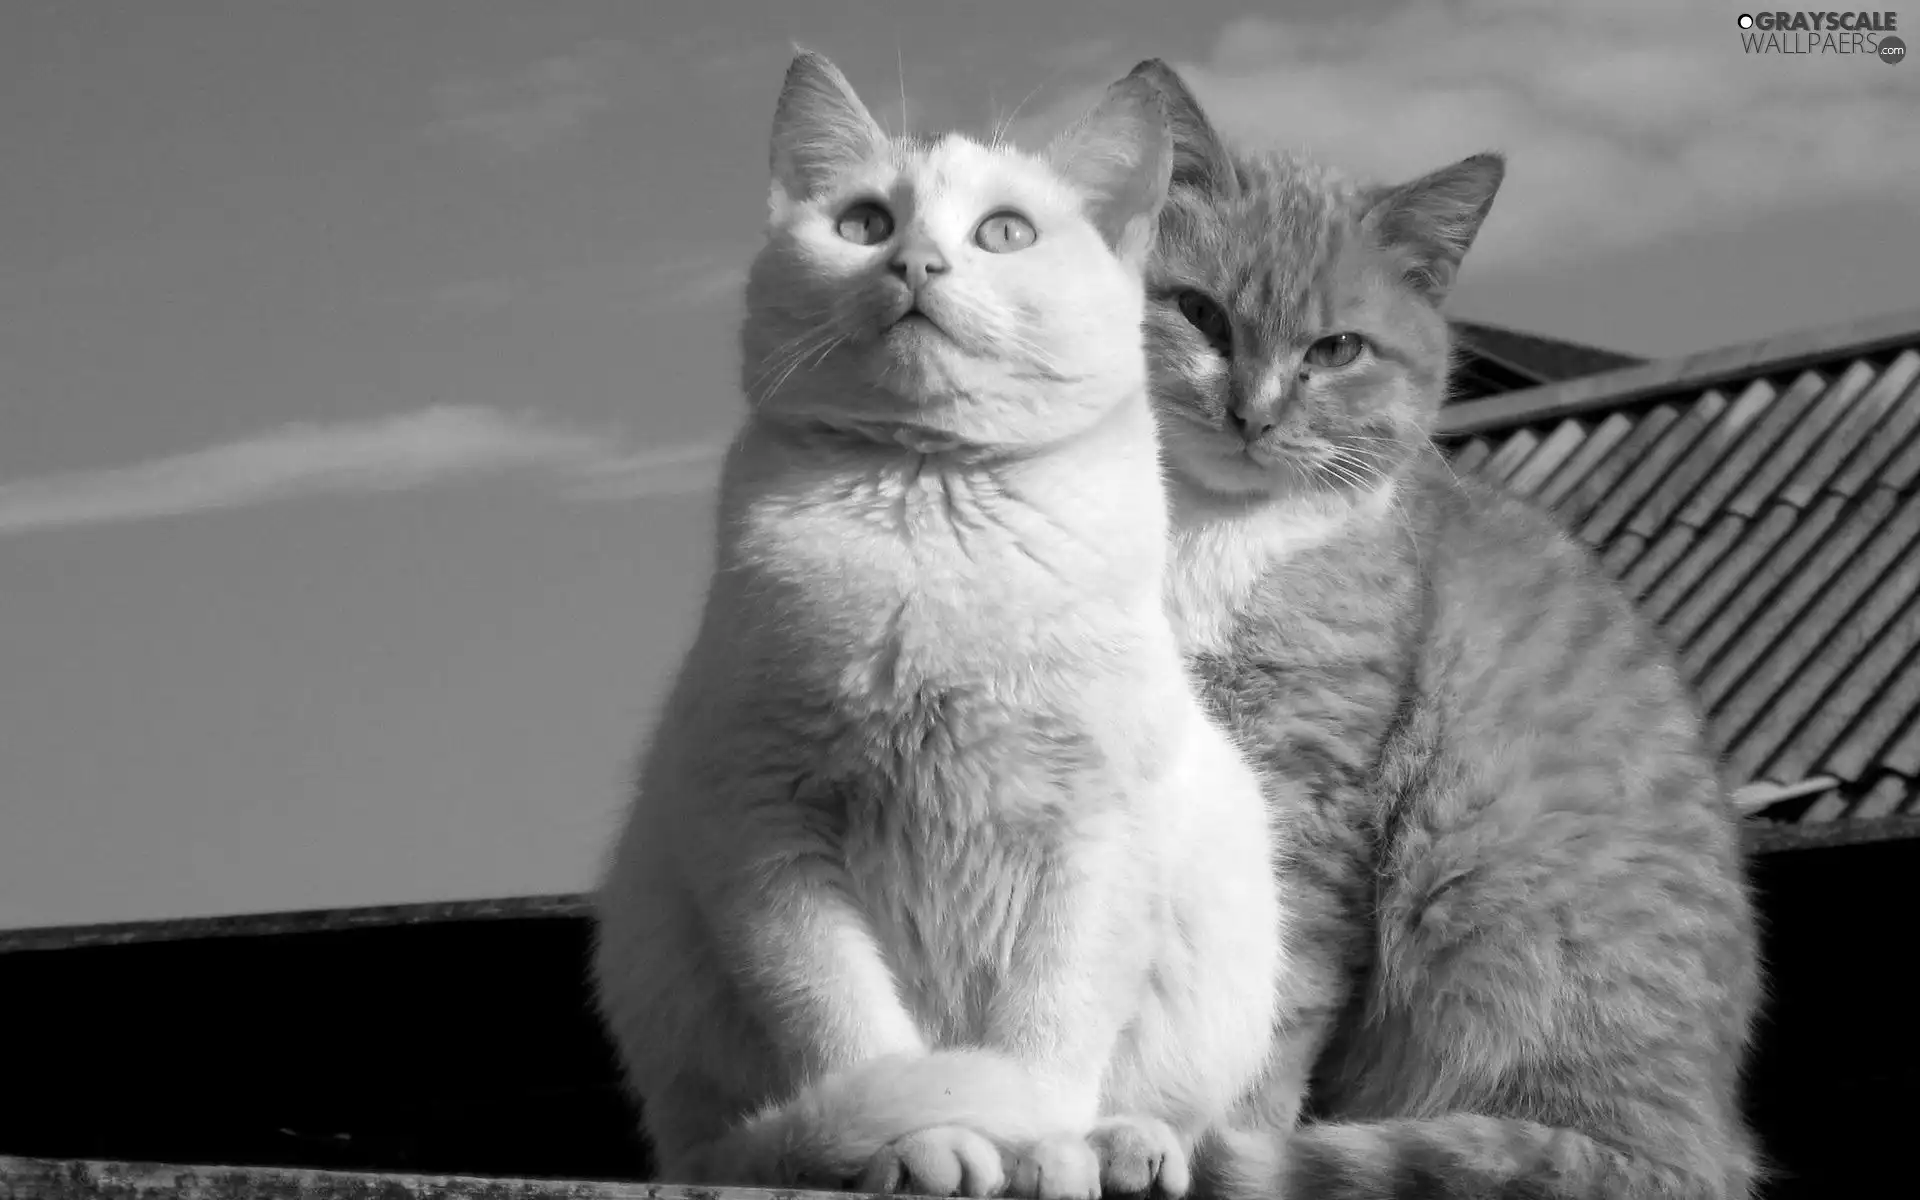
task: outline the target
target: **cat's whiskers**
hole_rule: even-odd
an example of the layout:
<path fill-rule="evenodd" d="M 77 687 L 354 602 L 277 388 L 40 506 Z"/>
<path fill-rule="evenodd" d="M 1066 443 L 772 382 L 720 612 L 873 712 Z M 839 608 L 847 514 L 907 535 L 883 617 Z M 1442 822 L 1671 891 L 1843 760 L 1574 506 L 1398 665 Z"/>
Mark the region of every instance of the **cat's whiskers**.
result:
<path fill-rule="evenodd" d="M 1027 103 L 1034 99 L 1042 90 L 1053 82 L 1064 68 L 1065 63 L 1057 63 L 1051 72 L 1030 90 L 999 123 L 992 134 L 990 144 L 997 148 L 1010 145 L 1008 137 L 1012 124 Z"/>
<path fill-rule="evenodd" d="M 1399 527 L 1408 534 L 1414 553 L 1416 567 L 1424 577 L 1425 571 L 1425 553 L 1416 534 L 1418 530 L 1390 473 L 1377 464 L 1364 462 L 1359 456 L 1368 452 L 1342 448 L 1335 451 L 1334 458 L 1354 468 L 1366 471 L 1372 480 L 1360 489 L 1384 489 L 1387 504 Z M 1357 436 L 1353 440 L 1365 440 L 1399 446 L 1392 438 Z"/>
<path fill-rule="evenodd" d="M 810 369 L 815 368 L 836 348 L 846 340 L 845 334 L 834 334 L 821 343 L 817 351 L 805 352 L 796 355 L 793 361 L 766 392 L 764 397 L 772 397 L 804 364 Z"/>
<path fill-rule="evenodd" d="M 1364 491 L 1368 484 L 1352 465 L 1345 463 L 1337 456 L 1317 459 L 1312 464 L 1321 479 L 1330 479 L 1346 485 L 1357 491 Z"/>
<path fill-rule="evenodd" d="M 825 357 L 846 340 L 847 334 L 830 325 L 823 328 L 817 328 L 787 343 L 793 349 L 778 351 L 755 377 L 747 390 L 761 403 L 776 395 L 803 364 L 818 365 Z"/>
<path fill-rule="evenodd" d="M 804 348 L 822 335 L 831 331 L 831 323 L 823 321 L 804 328 L 801 332 L 771 348 L 765 355 L 761 368 L 750 383 L 756 385 L 782 369 L 792 354 L 804 352 Z"/>

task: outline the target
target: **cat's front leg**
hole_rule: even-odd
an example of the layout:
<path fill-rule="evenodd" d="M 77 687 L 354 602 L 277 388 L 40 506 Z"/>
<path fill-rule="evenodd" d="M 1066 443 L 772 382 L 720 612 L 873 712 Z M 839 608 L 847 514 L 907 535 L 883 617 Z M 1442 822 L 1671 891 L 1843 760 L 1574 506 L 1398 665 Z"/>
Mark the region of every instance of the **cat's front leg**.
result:
<path fill-rule="evenodd" d="M 1188 1141 L 1161 1118 L 1169 1114 L 1144 1096 L 1126 1098 L 1127 1108 L 1101 1116 L 1103 1094 L 1126 1030 L 1139 1014 L 1139 997 L 1152 988 L 1151 974 L 1158 959 L 1154 889 L 1140 885 L 1157 874 L 1158 850 L 1129 837 L 1091 838 L 1068 857 L 1042 891 L 1023 953 L 1005 980 L 990 1011 L 988 1044 L 1004 1049 L 1061 1099 L 1057 1125 L 1013 1152 L 1007 1194 L 1032 1200 L 1091 1200 L 1103 1193 L 1185 1195 Z"/>
<path fill-rule="evenodd" d="M 1079 1148 L 1065 1142 L 1040 1148 L 1034 1170 L 1016 1168 L 1012 1189 L 1024 1195 L 1074 1194 L 1058 1185 L 1066 1172 L 1079 1187 L 1093 1174 L 1100 1190 L 1110 1195 L 1182 1196 L 1191 1184 L 1190 1158 L 1196 1140 L 1246 1100 L 1269 1070 L 1277 1017 L 1303 1001 L 1282 947 L 1286 939 L 1279 834 L 1259 781 L 1231 740 L 1195 707 L 1188 710 L 1188 732 L 1148 811 L 1157 817 L 1150 831 L 1158 903 L 1153 920 L 1136 928 L 1129 950 L 1145 964 L 1147 977 L 1129 1021 L 1112 1052 L 1105 1079 L 1105 1116 Z"/>
<path fill-rule="evenodd" d="M 1152 854 L 1129 836 L 1136 827 L 1130 817 L 1086 820 L 1075 840 L 1040 858 L 1045 871 L 1022 878 L 1021 933 L 994 982 L 978 1042 L 970 1048 L 937 1051 L 918 1061 L 883 1072 L 861 1067 L 809 1090 L 802 1100 L 816 1106 L 831 1093 L 843 1096 L 835 1123 L 844 1128 L 853 1114 L 881 1114 L 899 1127 L 893 1137 L 876 1148 L 864 1182 L 873 1191 L 983 1195 L 1000 1190 L 983 1148 L 996 1148 L 1009 1194 L 1051 1200 L 1089 1200 L 1100 1191 L 1101 1160 L 1089 1136 L 1099 1128 L 1103 1082 L 1125 1026 L 1134 1018 L 1152 959 L 1153 892 L 1140 881 L 1154 873 Z"/>
<path fill-rule="evenodd" d="M 928 1054 L 928 1043 L 903 1001 L 865 913 L 857 905 L 839 867 L 823 856 L 794 855 L 785 862 L 760 864 L 754 888 L 705 897 L 718 951 L 783 1058 L 790 1064 L 789 1076 L 805 1086 L 861 1066 L 912 1062 Z M 701 1182 L 789 1186 L 855 1177 L 879 1141 L 871 1131 L 834 1127 L 833 1114 L 777 1102 L 708 1144 L 693 1148 L 688 1159 Z"/>

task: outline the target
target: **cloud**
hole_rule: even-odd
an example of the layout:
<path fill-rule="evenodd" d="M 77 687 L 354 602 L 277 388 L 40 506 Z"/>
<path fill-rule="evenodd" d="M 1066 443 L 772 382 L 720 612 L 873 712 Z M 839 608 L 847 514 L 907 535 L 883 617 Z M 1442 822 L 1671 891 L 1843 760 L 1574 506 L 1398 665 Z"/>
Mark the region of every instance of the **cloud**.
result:
<path fill-rule="evenodd" d="M 1175 63 L 1225 133 L 1246 143 L 1304 150 L 1321 160 L 1382 181 L 1408 178 L 1485 148 L 1507 151 L 1510 174 L 1473 256 L 1481 266 L 1565 264 L 1694 229 L 1724 228 L 1759 217 L 1853 199 L 1920 198 L 1920 121 L 1914 121 L 1913 68 L 1882 64 L 1870 55 L 1748 55 L 1742 47 L 1734 9 L 1718 0 L 1624 0 L 1602 5 L 1568 5 L 1555 0 L 1415 0 L 1376 12 L 1290 19 L 1250 17 L 1226 25 L 1204 61 Z M 1048 119 L 1055 128 L 1091 102 L 1105 78 L 1057 106 Z"/>
<path fill-rule="evenodd" d="M 433 88 L 432 100 L 440 115 L 432 128 L 434 134 L 510 155 L 529 154 L 573 133 L 591 116 L 614 105 L 622 81 L 632 77 L 638 64 L 635 48 L 623 42 L 594 39 L 566 53 L 542 59 L 512 74 L 497 78 L 463 77 L 446 81 Z"/>
<path fill-rule="evenodd" d="M 678 248 L 659 257 L 641 258 L 622 257 L 544 272 L 450 282 L 411 299 L 432 316 L 447 318 L 486 317 L 512 308 L 524 312 L 558 305 L 570 312 L 585 308 L 604 313 L 624 312 L 636 317 L 651 317 L 672 311 L 722 309 L 736 305 L 743 291 L 753 249 L 739 245 L 689 249 Z"/>
<path fill-rule="evenodd" d="M 468 478 L 520 471 L 546 475 L 577 499 L 624 499 L 696 492 L 712 486 L 723 442 L 703 441 L 637 449 L 612 436 L 565 427 L 537 417 L 472 406 L 440 406 L 359 422 L 290 424 L 257 436 L 124 467 L 41 476 L 0 483 L 0 535 L 71 526 L 134 521 L 244 506 L 303 496 L 395 492 Z"/>
<path fill-rule="evenodd" d="M 662 307 L 695 308 L 732 304 L 738 301 L 745 286 L 747 275 L 746 256 L 735 254 L 710 254 L 660 264 L 654 268 L 660 289 L 650 308 L 658 309 Z"/>

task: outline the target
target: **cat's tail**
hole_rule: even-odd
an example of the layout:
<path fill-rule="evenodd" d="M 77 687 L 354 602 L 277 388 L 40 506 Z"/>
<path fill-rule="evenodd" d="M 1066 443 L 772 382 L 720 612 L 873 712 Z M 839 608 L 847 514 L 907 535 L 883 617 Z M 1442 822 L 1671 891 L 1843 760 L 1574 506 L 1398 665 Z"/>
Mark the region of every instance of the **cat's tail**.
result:
<path fill-rule="evenodd" d="M 1095 1096 L 1076 1096 L 1049 1084 L 1016 1060 L 985 1050 L 945 1050 L 922 1056 L 887 1056 L 826 1076 L 786 1101 L 765 1109 L 701 1151 L 687 1170 L 703 1182 L 769 1186 L 843 1186 L 853 1181 L 881 1148 L 906 1135 L 939 1126 L 965 1126 L 1001 1148 L 1020 1147 L 1061 1132 L 1084 1132 L 1094 1117 Z"/>
<path fill-rule="evenodd" d="M 1216 1200 L 1402 1200 L 1523 1195 L 1544 1200 L 1741 1200 L 1750 1195 L 1758 1171 L 1748 1155 L 1733 1154 L 1710 1170 L 1660 1164 L 1601 1143 L 1581 1133 L 1527 1121 L 1461 1113 L 1434 1118 L 1306 1124 L 1285 1133 L 1241 1130 L 1214 1132 L 1200 1151 L 1201 1189 Z"/>

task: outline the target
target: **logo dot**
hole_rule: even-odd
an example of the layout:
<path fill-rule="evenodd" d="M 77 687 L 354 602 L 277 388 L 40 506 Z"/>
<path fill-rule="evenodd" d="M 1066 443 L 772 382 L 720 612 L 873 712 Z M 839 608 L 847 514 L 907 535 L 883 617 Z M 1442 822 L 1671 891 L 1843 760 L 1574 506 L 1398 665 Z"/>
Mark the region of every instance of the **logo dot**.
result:
<path fill-rule="evenodd" d="M 1882 62 L 1895 63 L 1903 61 L 1906 55 L 1906 47 L 1904 41 L 1896 36 L 1886 36 L 1879 41 L 1877 53 Z"/>
<path fill-rule="evenodd" d="M 1738 27 L 1744 30 L 1752 28 L 1754 24 L 1754 18 L 1749 14 L 1741 14 L 1737 19 Z"/>

